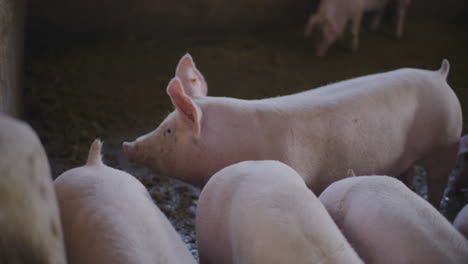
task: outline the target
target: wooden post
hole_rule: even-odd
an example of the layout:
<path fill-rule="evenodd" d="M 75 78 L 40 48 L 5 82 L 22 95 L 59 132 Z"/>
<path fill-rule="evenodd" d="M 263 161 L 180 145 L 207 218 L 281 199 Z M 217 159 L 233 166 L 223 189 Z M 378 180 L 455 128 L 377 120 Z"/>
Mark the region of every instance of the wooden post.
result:
<path fill-rule="evenodd" d="M 23 57 L 24 24 L 26 0 L 0 0 L 0 111 L 12 116 L 17 117 L 21 114 L 20 104 L 21 88 Z"/>

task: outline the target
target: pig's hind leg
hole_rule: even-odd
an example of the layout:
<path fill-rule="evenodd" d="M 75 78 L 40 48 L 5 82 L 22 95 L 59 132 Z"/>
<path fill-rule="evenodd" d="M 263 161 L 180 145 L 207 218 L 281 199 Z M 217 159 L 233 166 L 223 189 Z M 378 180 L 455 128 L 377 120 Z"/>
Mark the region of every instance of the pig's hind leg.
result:
<path fill-rule="evenodd" d="M 351 20 L 351 27 L 352 39 L 352 43 L 351 47 L 353 52 L 357 51 L 357 50 L 359 47 L 359 34 L 361 25 L 362 17 L 362 13 L 358 14 Z"/>
<path fill-rule="evenodd" d="M 458 160 L 458 170 L 455 176 L 453 183 L 453 188 L 458 191 L 463 189 L 467 189 L 468 187 L 468 154 L 466 153 L 462 155 L 459 155 Z"/>
<path fill-rule="evenodd" d="M 417 174 L 415 165 L 413 164 L 404 172 L 397 177 L 400 180 L 409 188 L 415 191 L 414 181 L 416 174 Z"/>
<path fill-rule="evenodd" d="M 410 3 L 410 1 L 408 0 L 400 0 L 399 2 L 398 0 L 397 15 L 397 19 L 396 34 L 396 38 L 399 39 L 402 37 L 404 24 L 405 19 L 407 10 Z"/>
<path fill-rule="evenodd" d="M 458 145 L 458 142 L 436 149 L 432 151 L 424 158 L 419 162 L 427 171 L 428 199 L 431 204 L 437 208 L 439 207 L 445 188 L 447 187 L 449 174 L 450 174 L 456 163 L 456 157 Z"/>

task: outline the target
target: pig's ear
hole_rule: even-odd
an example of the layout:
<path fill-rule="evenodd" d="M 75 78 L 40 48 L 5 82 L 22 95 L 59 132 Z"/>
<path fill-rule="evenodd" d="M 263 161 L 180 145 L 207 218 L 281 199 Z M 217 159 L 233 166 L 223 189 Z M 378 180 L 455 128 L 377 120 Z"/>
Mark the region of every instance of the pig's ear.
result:
<path fill-rule="evenodd" d="M 200 109 L 190 97 L 185 93 L 181 83 L 180 79 L 176 77 L 176 78 L 172 79 L 169 84 L 167 88 L 167 92 L 171 99 L 174 105 L 187 119 L 193 127 L 196 135 L 198 136 L 200 132 L 201 117 L 202 113 Z"/>
<path fill-rule="evenodd" d="M 188 52 L 182 57 L 177 66 L 176 71 L 176 77 L 180 78 L 180 79 L 184 85 L 183 87 L 186 94 L 191 97 L 198 96 L 207 96 L 207 84 L 201 72 L 197 69 L 192 57 Z"/>

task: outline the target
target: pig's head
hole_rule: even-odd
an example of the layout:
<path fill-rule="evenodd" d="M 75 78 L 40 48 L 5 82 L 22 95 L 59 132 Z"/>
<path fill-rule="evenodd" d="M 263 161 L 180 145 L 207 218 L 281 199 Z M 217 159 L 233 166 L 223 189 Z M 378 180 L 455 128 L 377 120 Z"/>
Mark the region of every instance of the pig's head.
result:
<path fill-rule="evenodd" d="M 201 185 L 200 179 L 194 176 L 191 180 L 192 175 L 196 174 L 198 162 L 197 162 L 202 152 L 200 148 L 199 140 L 201 125 L 201 117 L 202 113 L 199 107 L 185 91 L 181 81 L 177 76 L 169 82 L 167 92 L 173 103 L 175 110 L 167 116 L 157 129 L 149 133 L 138 138 L 132 142 L 123 142 L 123 149 L 130 161 L 143 165 L 167 175 L 175 177 L 191 183 Z"/>
<path fill-rule="evenodd" d="M 177 66 L 175 75 L 179 78 L 181 82 L 186 94 L 191 97 L 207 96 L 207 85 L 205 80 L 203 76 L 197 68 L 190 54 L 187 54 L 182 57 Z"/>

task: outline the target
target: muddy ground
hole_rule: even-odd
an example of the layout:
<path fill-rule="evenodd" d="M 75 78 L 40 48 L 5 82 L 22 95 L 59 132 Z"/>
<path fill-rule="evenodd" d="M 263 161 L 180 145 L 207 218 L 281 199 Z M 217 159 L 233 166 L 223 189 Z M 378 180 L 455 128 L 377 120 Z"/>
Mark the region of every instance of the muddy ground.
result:
<path fill-rule="evenodd" d="M 173 76 L 178 59 L 187 52 L 191 53 L 207 81 L 210 95 L 251 99 L 290 94 L 348 78 L 405 67 L 438 69 L 443 58 L 448 58 L 451 65 L 448 81 L 460 98 L 465 114 L 468 109 L 468 24 L 409 23 L 402 40 L 394 40 L 389 25 L 375 34 L 364 31 L 361 37 L 361 46 L 358 52 L 351 54 L 344 43 L 336 44 L 325 58 L 316 58 L 313 54 L 312 40 L 302 38 L 302 28 L 281 32 L 190 37 L 171 38 L 155 35 L 153 39 L 137 39 L 131 36 L 123 40 L 71 39 L 65 41 L 49 39 L 35 42 L 31 37 L 27 43 L 25 83 L 24 87 L 25 117 L 38 132 L 49 156 L 54 178 L 65 170 L 84 164 L 88 148 L 95 137 L 104 140 L 104 160 L 108 165 L 128 171 L 142 181 L 148 188 L 157 204 L 167 215 L 195 255 L 194 219 L 199 189 L 128 163 L 121 150 L 121 141 L 132 139 L 156 128 L 172 108 L 165 91 L 167 83 Z M 450 219 L 466 201 L 462 193 L 445 199 L 442 212 Z M 424 195 L 424 184 L 419 184 L 420 189 Z"/>

